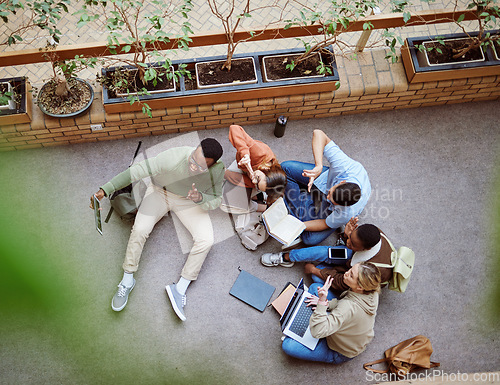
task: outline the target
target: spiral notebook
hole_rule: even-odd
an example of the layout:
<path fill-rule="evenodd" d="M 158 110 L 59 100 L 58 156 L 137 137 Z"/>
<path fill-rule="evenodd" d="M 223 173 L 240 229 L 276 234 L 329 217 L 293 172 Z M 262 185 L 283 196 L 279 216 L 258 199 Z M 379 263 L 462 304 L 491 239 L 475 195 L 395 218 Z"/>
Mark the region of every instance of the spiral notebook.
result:
<path fill-rule="evenodd" d="M 264 311 L 276 288 L 244 270 L 240 270 L 239 274 L 229 293 L 233 296 L 262 312 Z"/>

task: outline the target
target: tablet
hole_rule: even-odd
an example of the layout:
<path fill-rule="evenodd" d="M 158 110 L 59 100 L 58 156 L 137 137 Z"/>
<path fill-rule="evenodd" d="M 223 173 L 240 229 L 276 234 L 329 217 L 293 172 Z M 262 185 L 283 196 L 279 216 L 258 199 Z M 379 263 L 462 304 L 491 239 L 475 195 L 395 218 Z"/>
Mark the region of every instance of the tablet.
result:
<path fill-rule="evenodd" d="M 100 202 L 94 194 L 93 199 L 94 212 L 96 229 L 101 235 L 103 235 L 102 228 L 101 213 L 100 206 Z"/>

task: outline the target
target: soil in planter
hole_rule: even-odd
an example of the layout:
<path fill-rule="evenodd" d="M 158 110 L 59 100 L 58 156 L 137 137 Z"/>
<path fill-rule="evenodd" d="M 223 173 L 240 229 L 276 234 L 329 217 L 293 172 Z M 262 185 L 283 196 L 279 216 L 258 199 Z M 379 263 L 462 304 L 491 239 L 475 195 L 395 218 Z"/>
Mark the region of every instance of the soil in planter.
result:
<path fill-rule="evenodd" d="M 297 64 L 293 70 L 287 69 L 286 66 L 299 58 L 302 54 L 294 54 L 294 55 L 271 57 L 266 58 L 265 62 L 267 78 L 271 80 L 276 80 L 290 78 L 297 78 L 307 76 L 321 75 L 317 69 L 320 64 L 321 63 L 317 54 L 304 60 Z"/>
<path fill-rule="evenodd" d="M 184 77 L 185 90 L 193 90 L 197 89 L 196 79 L 194 74 L 192 74 L 190 79 L 186 74 Z"/>
<path fill-rule="evenodd" d="M 145 84 L 140 80 L 137 69 L 116 69 L 107 73 L 103 82 L 108 90 L 108 94 L 110 98 L 115 98 L 117 97 L 116 93 L 128 93 L 141 92 L 144 88 L 149 92 L 157 90 L 172 89 L 174 85 L 172 78 L 168 80 L 166 73 L 171 71 L 162 67 L 156 69 L 158 76 L 156 86 L 153 81 L 149 81 Z M 124 86 L 118 87 L 115 85 L 122 80 Z"/>
<path fill-rule="evenodd" d="M 256 80 L 256 77 L 252 58 L 247 58 L 243 59 L 233 59 L 231 63 L 231 71 L 223 70 L 221 68 L 225 61 L 221 61 L 198 63 L 198 80 L 201 85 L 207 85 L 228 84 Z"/>
<path fill-rule="evenodd" d="M 474 48 L 470 50 L 464 55 L 462 57 L 454 58 L 452 57 L 455 55 L 468 45 L 469 41 L 466 39 L 459 39 L 461 40 L 444 41 L 444 45 L 438 42 L 430 42 L 425 44 L 426 47 L 432 47 L 433 49 L 427 53 L 430 64 L 445 64 L 455 62 L 459 62 L 484 59 L 483 58 L 480 47 Z M 435 48 L 440 49 L 443 53 L 439 53 Z"/>
<path fill-rule="evenodd" d="M 41 90 L 38 96 L 38 104 L 46 111 L 52 114 L 56 114 L 60 115 L 73 113 L 81 110 L 85 108 L 91 99 L 92 96 L 91 91 L 86 83 L 77 80 L 72 78 L 67 81 L 70 88 L 70 91 L 66 97 L 61 97 L 55 94 L 57 84 L 55 80 L 51 80 L 44 86 L 43 91 Z"/>

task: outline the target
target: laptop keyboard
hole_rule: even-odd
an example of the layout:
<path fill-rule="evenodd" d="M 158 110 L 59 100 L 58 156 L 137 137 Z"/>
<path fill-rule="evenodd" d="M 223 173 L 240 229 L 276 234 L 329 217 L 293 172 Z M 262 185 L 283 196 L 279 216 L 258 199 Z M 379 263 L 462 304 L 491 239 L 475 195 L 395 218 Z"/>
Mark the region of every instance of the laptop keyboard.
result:
<path fill-rule="evenodd" d="M 309 325 L 309 320 L 313 312 L 312 308 L 307 306 L 307 303 L 303 300 L 302 303 L 295 317 L 289 328 L 289 330 L 293 332 L 301 337 L 303 337 Z"/>

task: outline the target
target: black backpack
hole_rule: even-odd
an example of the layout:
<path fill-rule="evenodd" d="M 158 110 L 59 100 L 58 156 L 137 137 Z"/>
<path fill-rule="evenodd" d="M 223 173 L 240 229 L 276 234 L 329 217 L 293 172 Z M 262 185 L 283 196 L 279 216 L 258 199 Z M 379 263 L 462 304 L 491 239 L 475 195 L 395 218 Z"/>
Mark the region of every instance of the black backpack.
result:
<path fill-rule="evenodd" d="M 111 207 L 104 222 L 107 224 L 113 212 L 115 211 L 123 221 L 129 223 L 133 222 L 147 187 L 145 183 L 141 180 L 130 184 L 121 189 L 114 192 L 110 197 L 110 201 Z M 142 144 L 142 141 L 139 141 L 137 148 L 129 167 L 131 167 L 137 155 Z"/>

